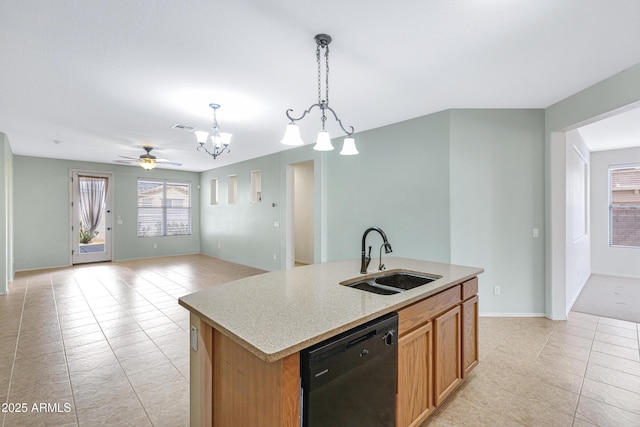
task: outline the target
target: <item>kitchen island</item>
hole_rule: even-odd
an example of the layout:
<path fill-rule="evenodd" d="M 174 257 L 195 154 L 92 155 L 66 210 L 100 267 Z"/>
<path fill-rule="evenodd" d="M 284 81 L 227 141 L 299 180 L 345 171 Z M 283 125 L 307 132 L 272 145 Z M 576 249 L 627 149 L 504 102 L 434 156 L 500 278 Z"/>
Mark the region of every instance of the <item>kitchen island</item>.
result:
<path fill-rule="evenodd" d="M 221 426 L 234 425 L 299 426 L 299 407 L 300 350 L 395 310 L 400 314 L 398 372 L 398 425 L 411 425 L 405 421 L 423 419 L 454 389 L 477 362 L 477 276 L 483 269 L 394 257 L 385 257 L 386 273 L 397 270 L 409 271 L 439 277 L 433 282 L 393 295 L 379 295 L 339 284 L 381 273 L 359 274 L 359 260 L 324 263 L 271 272 L 227 283 L 180 298 L 179 303 L 191 312 L 191 424 Z M 403 389 L 410 393 L 419 392 L 422 403 L 405 399 Z M 418 385 L 414 379 L 416 366 L 425 369 Z M 402 350 L 425 359 L 420 361 L 406 358 Z M 412 370 L 409 378 L 403 370 Z"/>

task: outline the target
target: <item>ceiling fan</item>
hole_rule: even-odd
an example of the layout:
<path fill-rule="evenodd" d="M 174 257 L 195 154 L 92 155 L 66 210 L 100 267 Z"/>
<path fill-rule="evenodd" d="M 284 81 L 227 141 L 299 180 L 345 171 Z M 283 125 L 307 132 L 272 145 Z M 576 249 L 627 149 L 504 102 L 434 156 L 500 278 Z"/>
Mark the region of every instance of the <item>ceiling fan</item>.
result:
<path fill-rule="evenodd" d="M 116 160 L 117 162 L 122 163 L 136 163 L 146 170 L 150 170 L 155 168 L 159 164 L 163 164 L 176 166 L 180 166 L 183 164 L 175 162 L 172 162 L 166 159 L 158 159 L 150 153 L 153 148 L 152 146 L 143 146 L 142 148 L 147 152 L 141 155 L 137 158 L 125 156 L 119 156 L 122 158 L 127 160 Z"/>

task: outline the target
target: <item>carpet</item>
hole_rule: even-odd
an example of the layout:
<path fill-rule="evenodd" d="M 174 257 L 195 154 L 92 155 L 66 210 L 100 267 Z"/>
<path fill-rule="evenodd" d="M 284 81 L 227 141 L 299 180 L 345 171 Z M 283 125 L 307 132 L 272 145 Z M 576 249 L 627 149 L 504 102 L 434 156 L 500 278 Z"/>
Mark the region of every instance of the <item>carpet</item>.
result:
<path fill-rule="evenodd" d="M 618 319 L 633 322 L 640 323 L 640 279 L 626 278 L 598 275 L 592 275 L 584 287 L 573 307 L 572 311 Z"/>

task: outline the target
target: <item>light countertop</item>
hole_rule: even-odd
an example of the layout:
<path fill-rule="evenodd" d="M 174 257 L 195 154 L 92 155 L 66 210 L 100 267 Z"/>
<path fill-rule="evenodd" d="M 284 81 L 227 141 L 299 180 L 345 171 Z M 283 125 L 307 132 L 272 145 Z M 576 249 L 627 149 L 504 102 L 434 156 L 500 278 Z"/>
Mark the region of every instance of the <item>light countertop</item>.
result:
<path fill-rule="evenodd" d="M 373 260 L 367 275 L 360 274 L 360 259 L 317 264 L 270 272 L 218 285 L 206 290 L 180 297 L 179 303 L 217 330 L 224 334 L 260 358 L 269 362 L 278 360 L 346 330 L 408 305 L 474 277 L 483 272 L 481 268 L 470 267 L 393 257 L 382 257 L 388 271 L 401 269 L 443 277 L 427 284 L 395 295 L 380 295 L 338 284 L 349 279 L 377 274 Z"/>

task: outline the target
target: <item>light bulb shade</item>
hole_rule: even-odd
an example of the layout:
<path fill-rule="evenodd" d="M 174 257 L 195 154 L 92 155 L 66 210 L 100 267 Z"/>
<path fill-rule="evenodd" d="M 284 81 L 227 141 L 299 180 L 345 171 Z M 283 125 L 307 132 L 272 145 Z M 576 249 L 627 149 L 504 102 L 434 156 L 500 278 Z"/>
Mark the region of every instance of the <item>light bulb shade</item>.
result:
<path fill-rule="evenodd" d="M 334 148 L 331 142 L 330 136 L 328 132 L 323 130 L 318 133 L 314 150 L 321 151 L 329 151 L 334 149 Z"/>
<path fill-rule="evenodd" d="M 342 155 L 355 155 L 359 154 L 355 144 L 355 139 L 352 137 L 346 137 L 343 143 L 343 147 L 340 153 Z"/>
<path fill-rule="evenodd" d="M 225 147 L 230 145 L 230 141 L 232 137 L 232 134 L 228 133 L 220 133 L 220 137 L 222 145 Z"/>
<path fill-rule="evenodd" d="M 153 159 L 140 159 L 142 160 L 138 162 L 140 166 L 146 170 L 150 170 L 155 168 L 157 166 L 157 162 Z"/>
<path fill-rule="evenodd" d="M 283 139 L 281 141 L 282 144 L 295 146 L 299 146 L 305 144 L 301 138 L 299 128 L 296 123 L 291 122 L 287 125 Z"/>
<path fill-rule="evenodd" d="M 206 143 L 208 136 L 209 138 L 209 133 L 205 131 L 197 131 L 193 132 L 195 133 L 197 140 L 198 143 L 202 144 Z"/>

